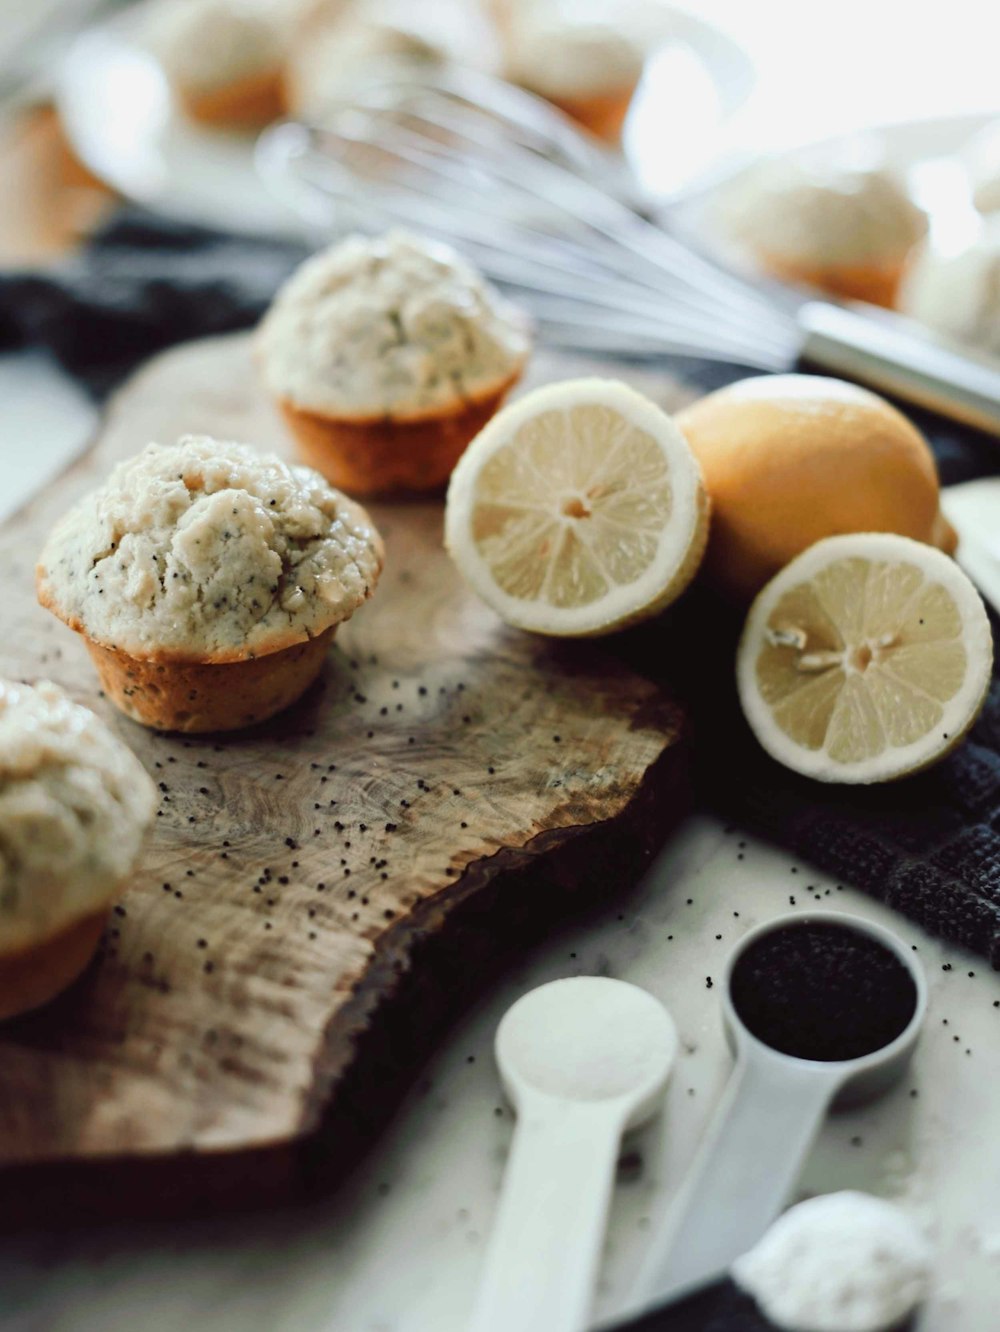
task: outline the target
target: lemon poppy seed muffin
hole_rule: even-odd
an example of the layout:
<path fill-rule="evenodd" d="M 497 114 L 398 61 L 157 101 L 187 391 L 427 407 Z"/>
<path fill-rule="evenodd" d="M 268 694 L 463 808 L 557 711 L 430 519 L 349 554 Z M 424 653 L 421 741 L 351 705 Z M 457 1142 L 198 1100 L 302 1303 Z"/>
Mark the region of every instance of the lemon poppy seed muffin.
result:
<path fill-rule="evenodd" d="M 538 9 L 514 8 L 505 30 L 505 71 L 508 78 L 553 104 L 596 136 L 612 142 L 618 140 L 635 90 L 644 69 L 645 52 L 641 44 L 630 35 L 608 24 L 581 21 L 553 6 Z"/>
<path fill-rule="evenodd" d="M 968 178 L 975 207 L 983 214 L 990 214 L 1000 210 L 1000 121 L 993 121 L 977 133 L 962 149 L 960 157 Z"/>
<path fill-rule="evenodd" d="M 85 497 L 57 524 L 42 553 L 37 573 L 39 600 L 84 637 L 109 696 L 132 718 L 160 729 L 194 731 L 232 729 L 265 719 L 295 701 L 319 673 L 333 631 L 373 593 L 383 562 L 382 541 L 362 508 L 327 484 L 316 472 L 236 443 L 186 435 L 174 446 L 151 445 L 116 468 L 103 486 Z"/>
<path fill-rule="evenodd" d="M 722 223 L 733 239 L 746 248 L 763 269 L 780 279 L 815 286 L 843 298 L 863 300 L 887 307 L 893 307 L 905 262 L 928 230 L 927 217 L 890 173 L 874 165 L 852 166 L 804 158 L 763 162 L 727 192 L 722 201 Z"/>
<path fill-rule="evenodd" d="M 419 19 L 419 12 L 401 9 L 397 12 L 366 9 L 360 13 L 352 8 L 343 13 L 337 13 L 333 21 L 318 21 L 305 27 L 289 56 L 285 78 L 290 111 L 299 118 L 320 122 L 374 72 L 404 74 L 441 65 L 447 53 L 408 19 Z"/>
<path fill-rule="evenodd" d="M 900 293 L 900 310 L 937 332 L 1000 358 L 1000 215 L 989 217 L 965 245 L 944 252 L 931 245 L 921 247 L 905 271 Z"/>
<path fill-rule="evenodd" d="M 468 0 L 435 0 L 429 5 L 407 0 L 317 0 L 293 33 L 285 73 L 289 110 L 298 118 L 321 123 L 374 81 L 409 84 L 437 80 L 448 64 L 457 64 L 467 71 L 497 72 L 496 38 L 487 15 Z"/>
<path fill-rule="evenodd" d="M 431 490 L 442 486 L 469 441 L 493 414 L 522 372 L 530 350 L 527 319 L 452 249 L 398 231 L 376 238 L 353 236 L 307 260 L 280 290 L 258 333 L 258 350 L 265 384 L 281 409 L 305 460 L 336 484 L 354 493 Z"/>
<path fill-rule="evenodd" d="M 148 41 L 183 109 L 191 118 L 205 124 L 249 128 L 263 125 L 283 115 L 286 109 L 283 68 L 286 53 L 289 18 L 275 5 L 268 6 L 263 0 L 162 0 L 150 13 Z"/>
<path fill-rule="evenodd" d="M 86 966 L 98 944 L 107 911 L 132 871 L 156 803 L 155 787 L 136 757 L 89 710 L 71 701 L 58 687 L 45 681 L 34 687 L 0 680 L 0 1018 L 36 1008 L 68 985 Z"/>

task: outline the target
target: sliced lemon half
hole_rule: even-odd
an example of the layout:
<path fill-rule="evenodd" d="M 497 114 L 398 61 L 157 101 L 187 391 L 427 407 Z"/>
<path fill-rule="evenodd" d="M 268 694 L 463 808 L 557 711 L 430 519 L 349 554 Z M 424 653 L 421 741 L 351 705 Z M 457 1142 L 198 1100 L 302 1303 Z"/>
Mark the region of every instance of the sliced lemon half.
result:
<path fill-rule="evenodd" d="M 704 552 L 708 527 L 708 504 L 698 464 L 680 431 L 664 411 L 621 382 L 587 378 L 539 388 L 501 411 L 474 439 L 453 472 L 447 498 L 445 538 L 451 556 L 470 587 L 510 625 L 553 636 L 603 635 L 655 614 L 671 602 L 690 583 Z"/>
<path fill-rule="evenodd" d="M 927 767 L 947 754 L 969 729 L 982 707 L 991 677 L 993 639 L 983 603 L 969 579 L 951 559 L 934 548 L 894 534 L 852 534 L 823 539 L 798 556 L 764 587 L 750 608 L 738 652 L 737 681 L 743 712 L 762 746 L 786 767 L 822 781 L 867 784 L 897 778 Z"/>

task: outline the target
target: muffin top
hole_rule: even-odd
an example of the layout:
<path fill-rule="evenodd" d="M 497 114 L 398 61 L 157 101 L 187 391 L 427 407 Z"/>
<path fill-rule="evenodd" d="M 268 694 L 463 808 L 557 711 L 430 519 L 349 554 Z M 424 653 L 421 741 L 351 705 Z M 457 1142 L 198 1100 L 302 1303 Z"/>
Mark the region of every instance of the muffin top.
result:
<path fill-rule="evenodd" d="M 141 659 L 226 662 L 267 654 L 312 637 L 348 617 L 373 593 L 383 562 L 383 543 L 364 510 L 311 470 L 241 444 L 185 435 L 173 446 L 152 445 L 116 467 L 105 484 L 79 501 L 55 527 L 42 553 L 37 572 L 39 601 L 88 638 Z"/>
<path fill-rule="evenodd" d="M 990 123 L 970 140 L 963 150 L 961 156 L 967 172 L 972 190 L 974 204 L 982 213 L 990 213 L 1000 209 L 1000 120 Z"/>
<path fill-rule="evenodd" d="M 896 261 L 927 233 L 927 217 L 889 172 L 873 167 L 844 167 L 823 163 L 787 159 L 763 163 L 730 191 L 722 204 L 724 225 L 734 238 L 756 252 L 816 265 L 842 264 L 846 265 Z"/>
<path fill-rule="evenodd" d="M 407 20 L 407 14 L 377 10 L 360 15 L 351 9 L 333 22 L 322 22 L 307 28 L 292 49 L 286 72 L 291 104 L 295 112 L 302 117 L 319 120 L 348 93 L 358 80 L 371 77 L 373 67 L 418 62 L 433 66 L 445 58 L 446 53 L 438 43 Z M 420 16 L 411 9 L 409 17 L 414 19 Z"/>
<path fill-rule="evenodd" d="M 386 75 L 391 81 L 418 82 L 425 73 L 433 79 L 440 65 L 453 61 L 466 69 L 497 72 L 496 35 L 489 15 L 467 0 L 437 0 L 423 4 L 410 0 L 314 0 L 312 11 L 293 36 L 285 76 L 291 107 L 300 117 L 320 121 L 349 95 L 359 82 Z"/>
<path fill-rule="evenodd" d="M 1000 219 L 999 215 L 985 223 L 969 244 L 958 250 L 943 253 L 930 245 L 921 248 L 905 272 L 899 300 L 900 309 L 906 314 L 940 333 L 1000 356 Z"/>
<path fill-rule="evenodd" d="M 642 73 L 645 55 L 642 45 L 630 35 L 611 25 L 575 20 L 555 9 L 538 11 L 516 12 L 507 37 L 505 71 L 508 78 L 546 97 L 582 97 L 632 89 Z"/>
<path fill-rule="evenodd" d="M 278 68 L 283 58 L 285 46 L 280 13 L 276 6 L 268 7 L 260 0 L 163 0 L 150 14 L 148 44 L 170 77 L 191 90 L 204 92 Z"/>
<path fill-rule="evenodd" d="M 136 861 L 144 831 L 157 804 L 154 785 L 136 757 L 91 711 L 72 702 L 56 685 L 44 681 L 33 687 L 0 680 L 0 956 L 40 943 L 84 917 L 104 908 Z"/>
<path fill-rule="evenodd" d="M 271 393 L 300 409 L 353 420 L 416 420 L 454 411 L 501 388 L 520 372 L 530 349 L 526 318 L 450 248 L 397 231 L 378 238 L 352 236 L 307 260 L 280 290 L 258 333 L 265 382 Z"/>

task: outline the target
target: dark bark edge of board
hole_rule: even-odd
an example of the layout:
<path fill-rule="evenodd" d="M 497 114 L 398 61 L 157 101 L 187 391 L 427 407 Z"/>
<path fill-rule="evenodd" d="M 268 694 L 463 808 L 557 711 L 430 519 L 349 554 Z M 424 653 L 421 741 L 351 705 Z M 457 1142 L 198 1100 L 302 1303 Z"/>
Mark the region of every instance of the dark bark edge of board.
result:
<path fill-rule="evenodd" d="M 317 1121 L 302 1136 L 248 1149 L 155 1156 L 129 1155 L 11 1167 L 0 1171 L 0 1232 L 39 1224 L 48 1229 L 98 1221 L 172 1219 L 246 1211 L 317 1200 L 348 1175 L 392 1118 L 417 1073 L 448 1030 L 516 954 L 635 885 L 668 833 L 692 805 L 689 727 L 680 711 L 666 697 L 644 709 L 643 723 L 656 722 L 664 731 L 664 748 L 619 813 L 612 819 L 544 831 L 520 848 L 508 847 L 468 865 L 451 886 L 420 904 L 382 936 L 351 1001 L 342 1008 L 327 1031 L 323 1061 L 304 1111 L 304 1122 Z M 338 1074 L 338 1096 L 330 1111 L 321 1111 L 325 1083 Z"/>

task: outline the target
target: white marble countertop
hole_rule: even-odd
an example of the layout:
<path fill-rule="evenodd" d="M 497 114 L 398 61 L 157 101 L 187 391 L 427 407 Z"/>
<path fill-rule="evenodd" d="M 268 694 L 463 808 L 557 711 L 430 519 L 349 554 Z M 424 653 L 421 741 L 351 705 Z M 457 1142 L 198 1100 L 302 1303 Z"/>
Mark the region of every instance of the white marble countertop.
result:
<path fill-rule="evenodd" d="M 650 1226 L 666 1207 L 731 1066 L 720 1026 L 717 998 L 706 986 L 743 930 L 782 911 L 814 901 L 888 923 L 918 949 L 932 993 L 927 1029 L 908 1080 L 879 1103 L 829 1119 L 800 1182 L 799 1194 L 855 1186 L 899 1199 L 928 1225 L 939 1252 L 934 1292 L 919 1321 L 920 1332 L 984 1332 L 997 1326 L 995 1306 L 1000 1284 L 1000 1144 L 1000 980 L 983 961 L 931 940 L 908 922 L 780 853 L 700 815 L 686 821 L 638 890 L 619 892 L 610 884 L 607 908 L 527 954 L 457 1026 L 370 1157 L 334 1197 L 305 1211 L 182 1225 L 153 1225 L 0 1238 L 0 1323 L 7 1332 L 102 1332 L 139 1326 L 148 1332 L 460 1332 L 468 1316 L 513 1121 L 502 1102 L 491 1058 L 492 1033 L 507 1005 L 524 990 L 549 979 L 574 974 L 608 974 L 641 984 L 663 999 L 676 1019 L 684 1045 L 663 1116 L 628 1143 L 616 1191 L 596 1314 L 610 1317 L 625 1305 Z M 78 446 L 89 425 L 88 411 L 35 361 L 0 359 L 7 446 L 0 459 L 0 493 L 8 509 Z"/>
<path fill-rule="evenodd" d="M 684 1044 L 662 1117 L 628 1143 L 615 1199 L 596 1313 L 611 1316 L 625 1303 L 650 1225 L 666 1207 L 731 1066 L 714 996 L 705 986 L 741 933 L 760 920 L 814 899 L 888 923 L 918 948 L 932 988 L 928 1026 L 909 1078 L 878 1104 L 829 1119 L 800 1182 L 799 1194 L 853 1186 L 900 1199 L 930 1227 L 939 1252 L 934 1295 L 918 1324 L 922 1332 L 975 1332 L 993 1328 L 1000 1275 L 1000 1219 L 996 1204 L 1000 1159 L 994 1131 L 1000 1112 L 1000 978 L 959 950 L 937 944 L 889 911 L 709 818 L 696 817 L 675 834 L 645 883 L 632 893 L 610 893 L 607 908 L 525 956 L 456 1028 L 376 1149 L 340 1193 L 305 1212 L 197 1224 L 117 1228 L 89 1234 L 39 1235 L 0 1241 L 0 1309 L 4 1332 L 98 1332 L 136 1326 L 154 1332 L 461 1332 L 468 1316 L 513 1121 L 501 1099 L 491 1057 L 492 1032 L 509 1003 L 527 988 L 562 975 L 605 973 L 643 985 L 667 1002 Z"/>

